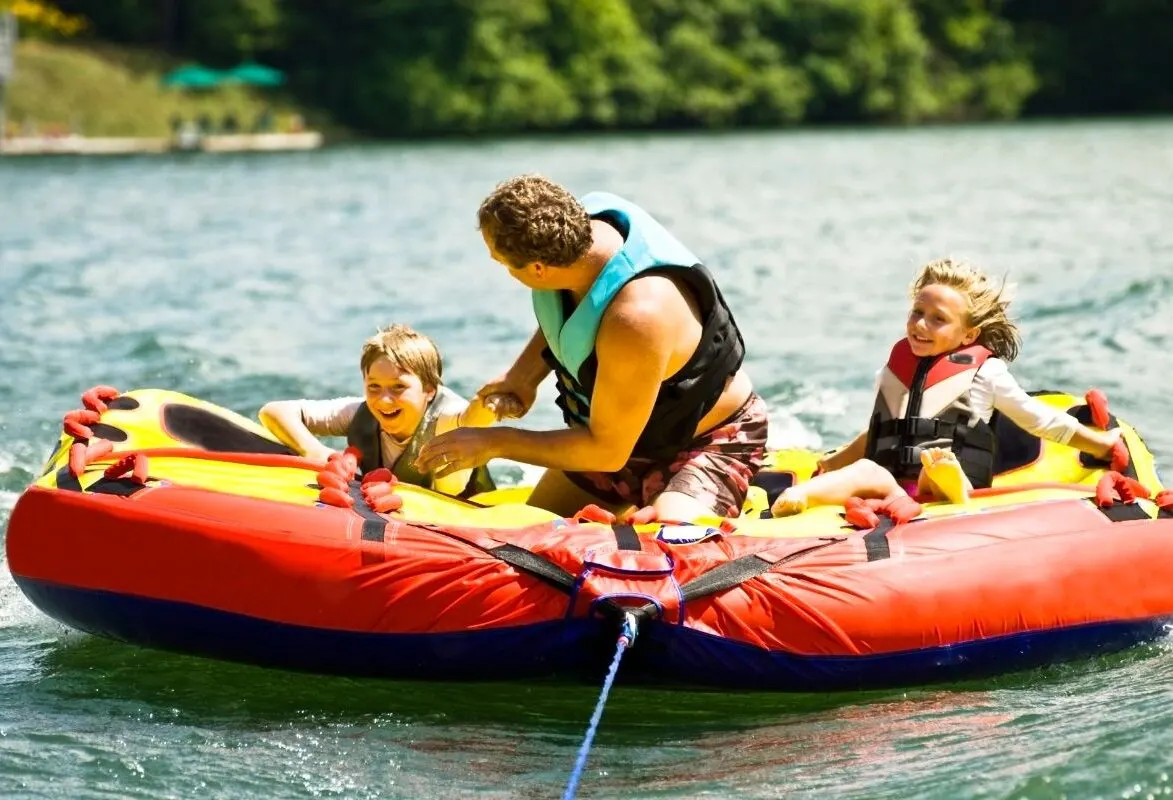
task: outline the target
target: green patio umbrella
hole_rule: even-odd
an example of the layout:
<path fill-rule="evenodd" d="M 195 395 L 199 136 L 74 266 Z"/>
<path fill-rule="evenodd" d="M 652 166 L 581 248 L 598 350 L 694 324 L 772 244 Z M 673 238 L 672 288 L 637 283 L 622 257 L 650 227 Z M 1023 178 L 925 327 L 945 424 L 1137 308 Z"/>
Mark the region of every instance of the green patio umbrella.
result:
<path fill-rule="evenodd" d="M 161 83 L 165 86 L 175 88 L 209 89 L 219 86 L 225 80 L 221 72 L 196 64 L 190 64 L 181 67 L 163 76 Z"/>
<path fill-rule="evenodd" d="M 279 86 L 285 82 L 285 75 L 282 71 L 253 62 L 246 62 L 224 72 L 225 80 L 266 87 Z"/>

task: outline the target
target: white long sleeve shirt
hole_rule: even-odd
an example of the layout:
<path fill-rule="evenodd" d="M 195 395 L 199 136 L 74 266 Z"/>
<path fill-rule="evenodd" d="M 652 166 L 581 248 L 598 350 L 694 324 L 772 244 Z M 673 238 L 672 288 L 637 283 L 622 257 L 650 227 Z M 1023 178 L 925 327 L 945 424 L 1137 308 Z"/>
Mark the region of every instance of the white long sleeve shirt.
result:
<path fill-rule="evenodd" d="M 971 424 L 981 421 L 988 424 L 995 410 L 1002 413 L 1021 428 L 1034 435 L 1061 444 L 1067 444 L 1081 424 L 1068 413 L 1054 408 L 1027 394 L 1010 373 L 1006 363 L 1000 359 L 991 357 L 986 360 L 976 373 L 969 392 L 968 403 L 971 410 Z M 879 389 L 879 378 L 882 368 L 877 376 L 877 393 Z"/>

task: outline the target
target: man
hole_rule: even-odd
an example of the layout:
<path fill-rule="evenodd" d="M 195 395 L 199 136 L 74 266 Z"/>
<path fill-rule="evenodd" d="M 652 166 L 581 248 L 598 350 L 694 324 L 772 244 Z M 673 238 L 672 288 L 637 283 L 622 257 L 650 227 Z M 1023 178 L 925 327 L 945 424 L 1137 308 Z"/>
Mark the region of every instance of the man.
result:
<path fill-rule="evenodd" d="M 591 502 L 612 508 L 653 506 L 659 519 L 690 520 L 702 515 L 737 516 L 764 454 L 768 423 L 764 404 L 741 369 L 745 343 L 712 277 L 692 253 L 640 207 L 612 194 L 591 193 L 579 201 L 564 188 L 540 176 L 527 175 L 503 182 L 483 201 L 478 213 L 479 226 L 490 255 L 531 291 L 539 327 L 509 371 L 477 392 L 501 416 L 522 417 L 535 401 L 538 386 L 553 369 L 567 430 L 531 431 L 508 427 L 457 430 L 434 438 L 420 453 L 420 466 L 439 475 L 505 458 L 548 468 L 527 502 L 567 516 Z"/>

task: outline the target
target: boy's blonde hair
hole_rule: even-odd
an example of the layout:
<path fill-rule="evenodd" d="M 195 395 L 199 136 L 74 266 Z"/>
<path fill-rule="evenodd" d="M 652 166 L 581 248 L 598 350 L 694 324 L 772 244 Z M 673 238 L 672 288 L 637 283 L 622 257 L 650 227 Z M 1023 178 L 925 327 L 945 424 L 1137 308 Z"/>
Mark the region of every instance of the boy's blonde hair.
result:
<path fill-rule="evenodd" d="M 431 339 L 406 325 L 396 323 L 380 330 L 365 342 L 362 349 L 360 364 L 364 378 L 372 365 L 379 357 L 385 357 L 400 369 L 414 374 L 419 377 L 425 391 L 435 391 L 440 387 L 442 376 L 442 361 L 437 347 Z"/>
<path fill-rule="evenodd" d="M 966 300 L 969 326 L 978 328 L 980 332 L 976 342 L 990 350 L 994 355 L 1008 362 L 1018 356 L 1021 340 L 1017 325 L 1009 317 L 1007 311 L 1010 302 L 1005 281 L 998 287 L 978 268 L 966 262 L 946 258 L 933 261 L 925 265 L 911 287 L 911 294 L 914 298 L 925 286 L 941 285 L 950 287 L 958 291 Z"/>

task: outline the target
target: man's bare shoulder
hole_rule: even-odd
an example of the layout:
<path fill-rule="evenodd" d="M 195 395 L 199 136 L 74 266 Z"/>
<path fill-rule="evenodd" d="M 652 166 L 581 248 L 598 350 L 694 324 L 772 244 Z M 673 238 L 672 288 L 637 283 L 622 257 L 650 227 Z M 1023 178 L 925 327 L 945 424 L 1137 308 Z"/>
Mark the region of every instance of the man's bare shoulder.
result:
<path fill-rule="evenodd" d="M 678 325 L 692 320 L 689 304 L 679 286 L 666 275 L 650 275 L 629 282 L 619 291 L 604 313 L 602 327 L 632 333 L 674 330 Z"/>

